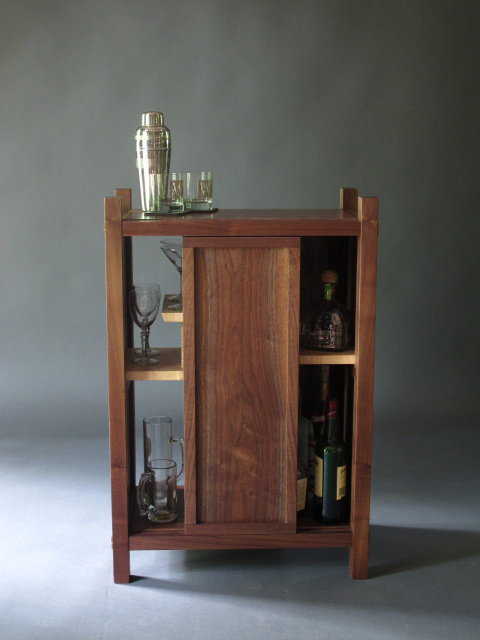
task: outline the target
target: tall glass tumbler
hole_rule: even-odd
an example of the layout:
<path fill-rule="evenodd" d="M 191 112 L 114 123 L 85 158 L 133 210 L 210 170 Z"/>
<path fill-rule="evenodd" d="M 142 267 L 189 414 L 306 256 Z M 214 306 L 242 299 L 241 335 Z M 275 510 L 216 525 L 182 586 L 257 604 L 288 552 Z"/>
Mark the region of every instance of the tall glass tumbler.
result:
<path fill-rule="evenodd" d="M 184 442 L 183 438 L 176 438 L 172 437 L 172 419 L 167 416 L 154 416 L 143 419 L 144 466 L 144 471 L 147 472 L 151 461 L 157 459 L 172 459 L 172 443 L 179 443 L 181 448 L 182 465 L 177 477 L 180 477 L 183 472 L 184 466 L 184 450 L 183 446 Z"/>
<path fill-rule="evenodd" d="M 136 132 L 136 159 L 138 171 L 142 211 L 149 213 L 161 213 L 163 203 L 167 197 L 168 185 L 168 175 L 170 166 L 171 144 L 170 130 L 164 126 L 163 114 L 159 112 L 147 112 L 142 114 L 142 123 Z"/>

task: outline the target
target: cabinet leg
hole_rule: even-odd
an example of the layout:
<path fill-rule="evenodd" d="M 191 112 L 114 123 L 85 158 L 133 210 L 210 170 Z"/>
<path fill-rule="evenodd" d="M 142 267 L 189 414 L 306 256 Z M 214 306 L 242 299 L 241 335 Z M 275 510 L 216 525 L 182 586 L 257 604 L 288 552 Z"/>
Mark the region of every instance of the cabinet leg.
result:
<path fill-rule="evenodd" d="M 122 545 L 113 545 L 113 563 L 114 583 L 119 584 L 125 584 L 130 582 L 130 562 L 128 545 Z"/>
<path fill-rule="evenodd" d="M 368 550 L 369 544 L 368 537 L 368 526 L 363 536 L 354 534 L 354 541 L 349 553 L 349 569 L 351 578 L 360 580 L 368 578 Z"/>

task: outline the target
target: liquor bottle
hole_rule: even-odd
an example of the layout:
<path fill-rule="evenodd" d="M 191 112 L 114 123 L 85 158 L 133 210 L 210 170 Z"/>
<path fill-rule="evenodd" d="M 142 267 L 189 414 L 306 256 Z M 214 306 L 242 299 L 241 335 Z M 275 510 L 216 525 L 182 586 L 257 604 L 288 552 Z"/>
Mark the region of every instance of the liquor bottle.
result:
<path fill-rule="evenodd" d="M 307 467 L 299 457 L 297 460 L 297 516 L 301 516 L 305 514 L 306 510 L 307 484 L 308 484 L 308 471 Z"/>
<path fill-rule="evenodd" d="M 307 469 L 307 488 L 306 498 L 307 508 L 313 507 L 314 491 L 315 450 L 314 432 L 312 422 L 303 415 L 301 408 L 301 401 L 299 397 L 298 435 L 298 442 L 297 457 Z"/>
<path fill-rule="evenodd" d="M 337 408 L 338 404 L 336 399 L 330 399 L 327 404 L 327 412 L 326 419 L 327 437 L 326 442 L 317 444 L 316 451 L 315 486 L 315 499 L 314 518 L 318 521 L 327 524 L 339 523 L 345 520 L 347 516 L 347 469 L 345 448 L 338 434 Z"/>
<path fill-rule="evenodd" d="M 308 469 L 308 458 L 309 436 L 311 428 L 311 422 L 303 415 L 302 408 L 302 401 L 300 389 L 299 388 L 298 411 L 298 437 L 297 456 Z"/>
<path fill-rule="evenodd" d="M 329 269 L 322 273 L 321 278 L 323 289 L 323 299 L 312 306 L 306 315 L 302 346 L 308 349 L 331 350 L 339 351 L 347 348 L 352 340 L 353 324 L 351 314 L 345 305 L 336 300 L 336 290 L 338 286 L 338 275 L 336 271 Z"/>
<path fill-rule="evenodd" d="M 327 401 L 330 395 L 330 365 L 320 365 L 320 374 L 321 378 L 320 383 L 319 392 L 316 405 L 311 418 L 311 421 L 313 425 L 315 441 L 323 441 L 325 436 L 325 420 Z"/>

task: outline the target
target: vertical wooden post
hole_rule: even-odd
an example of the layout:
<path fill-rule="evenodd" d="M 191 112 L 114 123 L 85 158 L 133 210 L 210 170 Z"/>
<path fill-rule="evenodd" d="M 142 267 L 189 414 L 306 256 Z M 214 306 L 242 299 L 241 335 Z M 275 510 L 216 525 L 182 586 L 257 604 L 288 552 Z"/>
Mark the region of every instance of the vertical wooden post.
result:
<path fill-rule="evenodd" d="M 357 256 L 357 290 L 356 313 L 356 374 L 354 398 L 354 410 L 352 448 L 352 487 L 351 522 L 353 541 L 350 551 L 349 566 L 351 577 L 355 579 L 364 579 L 368 577 L 368 557 L 371 467 L 371 448 L 373 397 L 376 277 L 378 221 L 378 199 L 371 197 L 359 197 L 358 202 L 358 216 L 361 222 L 361 234 L 358 239 Z"/>
<path fill-rule="evenodd" d="M 196 413 L 196 383 L 195 340 L 195 259 L 194 248 L 184 246 L 182 256 L 182 287 L 183 305 L 182 340 L 182 364 L 184 372 L 184 448 L 185 452 L 184 469 L 184 484 L 185 526 L 195 525 L 197 521 L 196 498 L 197 485 L 196 476 L 196 439 L 195 435 Z"/>
<path fill-rule="evenodd" d="M 122 272 L 124 327 L 124 343 L 125 349 L 134 347 L 134 324 L 130 315 L 128 307 L 128 293 L 133 285 L 133 264 L 132 237 L 125 237 L 122 239 L 123 245 L 123 268 Z M 127 437 L 127 468 L 129 475 L 129 487 L 135 487 L 136 483 L 136 477 L 135 452 L 136 448 L 135 433 L 135 381 L 129 381 L 126 386 L 126 421 Z M 131 189 L 115 189 L 115 196 L 122 197 L 121 206 L 122 220 L 124 215 L 130 211 L 131 207 Z"/>
<path fill-rule="evenodd" d="M 112 527 L 112 538 L 114 573 L 114 582 L 119 583 L 128 583 L 130 577 L 128 527 L 129 515 L 129 491 L 130 481 L 127 462 L 129 447 L 127 424 L 127 408 L 124 373 L 125 337 L 124 296 L 122 222 L 122 196 L 113 196 L 104 199 L 105 226 L 106 282 L 107 348 L 108 374 L 108 393 L 111 472 Z"/>

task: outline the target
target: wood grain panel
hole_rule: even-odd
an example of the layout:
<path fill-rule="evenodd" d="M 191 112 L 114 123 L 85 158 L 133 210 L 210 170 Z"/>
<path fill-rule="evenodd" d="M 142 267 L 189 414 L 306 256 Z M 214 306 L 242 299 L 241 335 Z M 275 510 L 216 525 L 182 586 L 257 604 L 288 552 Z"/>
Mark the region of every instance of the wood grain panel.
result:
<path fill-rule="evenodd" d="M 212 239 L 211 247 L 203 238 L 193 252 L 194 300 L 190 303 L 184 289 L 184 324 L 187 329 L 189 307 L 194 306 L 195 354 L 185 354 L 185 382 L 193 375 L 191 355 L 195 362 L 195 418 L 196 475 L 195 518 L 188 518 L 189 484 L 185 480 L 187 531 L 189 524 L 225 525 L 228 530 L 231 523 L 251 524 L 251 530 L 270 532 L 276 527 L 264 527 L 266 523 L 276 524 L 278 530 L 293 530 L 295 525 L 296 434 L 298 367 L 299 240 L 289 238 L 271 243 L 265 238 L 253 243 L 235 238 L 231 243 L 224 239 Z M 186 397 L 186 421 L 190 423 Z M 186 246 L 195 244 L 195 240 L 187 239 Z M 211 527 L 204 527 L 205 533 L 211 532 Z"/>
<path fill-rule="evenodd" d="M 124 303 L 125 272 L 124 267 L 124 248 L 122 238 L 122 196 L 104 198 L 105 227 L 107 351 L 108 369 L 109 421 L 111 479 L 112 519 L 112 541 L 114 565 L 114 582 L 124 583 L 129 581 L 128 523 L 129 515 L 129 485 L 133 479 L 129 469 L 131 440 L 127 428 L 129 410 L 134 411 L 126 392 L 126 385 L 124 377 L 125 326 Z"/>
<path fill-rule="evenodd" d="M 138 210 L 132 210 L 124 217 L 123 228 L 123 235 L 160 236 L 205 236 L 250 237 L 275 236 L 279 237 L 318 236 L 323 235 L 328 236 L 359 235 L 360 225 L 356 210 L 349 210 L 345 207 L 341 209 L 300 209 L 296 210 L 276 209 L 251 210 L 247 209 L 220 209 L 214 213 L 204 214 L 200 213 L 176 215 L 149 216 Z M 348 195 L 349 201 L 353 199 Z M 349 194 L 352 190 L 346 190 Z"/>
<path fill-rule="evenodd" d="M 376 295 L 377 247 L 378 223 L 378 199 L 371 197 L 360 197 L 359 202 L 359 217 L 362 221 L 362 232 L 358 241 L 357 264 L 356 346 L 357 355 L 356 378 L 354 397 L 354 427 L 352 441 L 352 453 L 351 524 L 353 535 L 353 543 L 350 553 L 349 565 L 352 578 L 359 579 L 367 579 L 368 573 L 369 521 L 370 503 L 372 425 L 374 372 L 374 355 Z"/>

